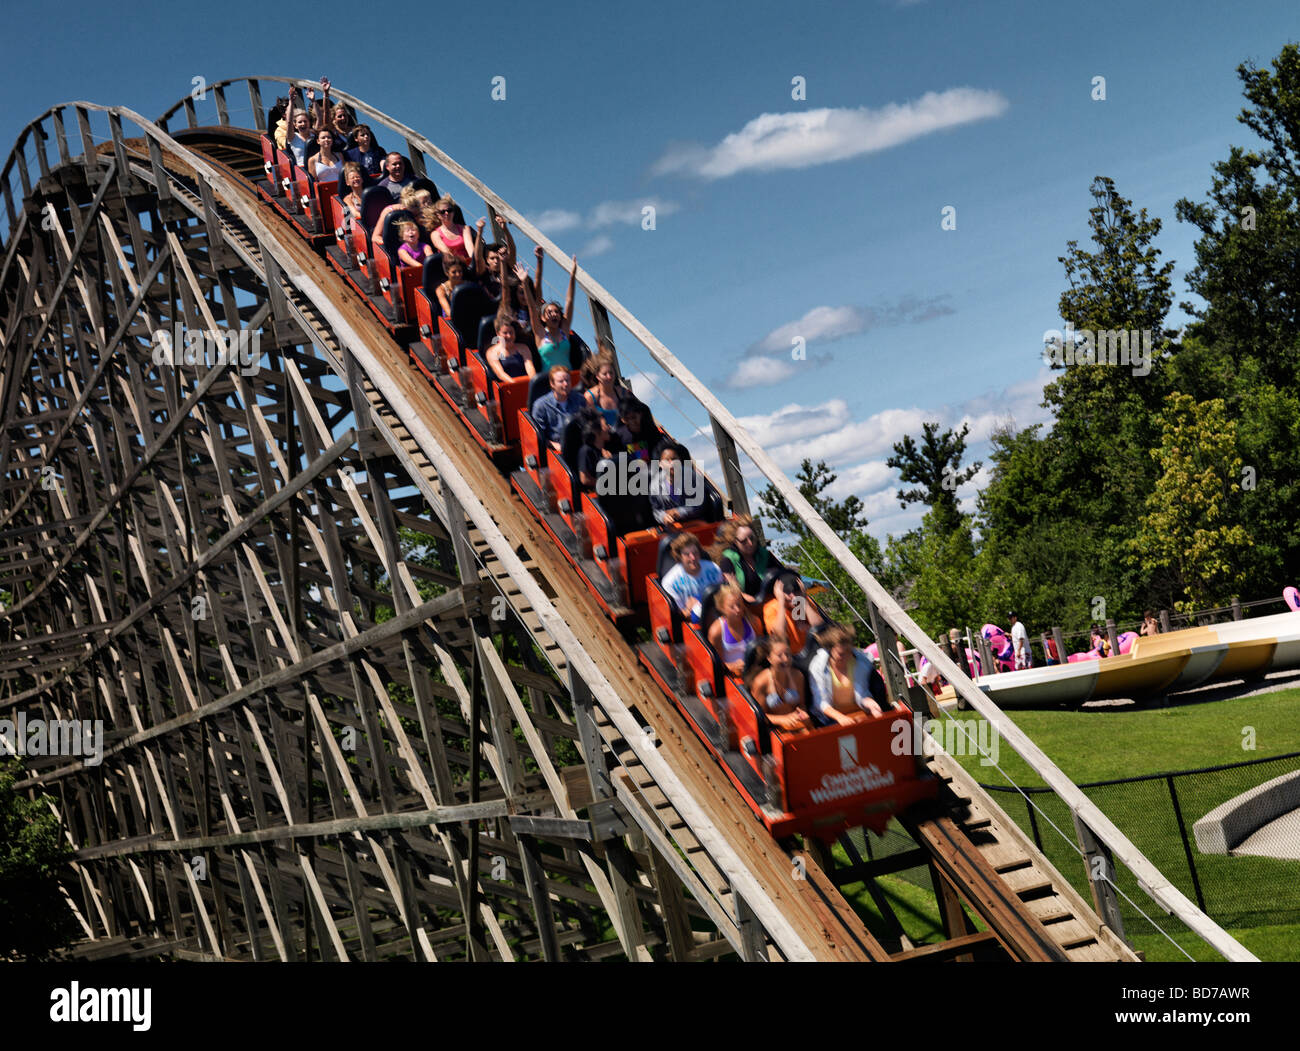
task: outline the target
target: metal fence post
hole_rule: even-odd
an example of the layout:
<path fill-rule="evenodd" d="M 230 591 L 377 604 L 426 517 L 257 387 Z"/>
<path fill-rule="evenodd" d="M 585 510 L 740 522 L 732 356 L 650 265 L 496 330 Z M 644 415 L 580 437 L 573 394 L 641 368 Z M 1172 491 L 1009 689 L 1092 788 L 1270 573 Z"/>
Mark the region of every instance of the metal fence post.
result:
<path fill-rule="evenodd" d="M 1026 792 L 1024 797 L 1026 803 L 1031 832 L 1033 838 L 1036 846 L 1040 852 L 1043 851 L 1043 845 L 1035 814 L 1035 809 L 1032 802 L 1032 798 L 1030 793 Z"/>
<path fill-rule="evenodd" d="M 1204 912 L 1208 912 L 1198 875 L 1176 791 L 1172 774 L 1165 778 L 1173 807 L 1198 906 Z"/>

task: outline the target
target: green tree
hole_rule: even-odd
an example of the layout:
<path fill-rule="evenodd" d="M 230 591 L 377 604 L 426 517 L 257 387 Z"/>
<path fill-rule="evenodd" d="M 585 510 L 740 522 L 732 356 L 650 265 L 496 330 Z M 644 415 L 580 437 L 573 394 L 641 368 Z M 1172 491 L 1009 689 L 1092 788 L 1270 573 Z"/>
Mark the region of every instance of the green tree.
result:
<path fill-rule="evenodd" d="M 1300 195 L 1300 45 L 1291 42 L 1274 59 L 1271 72 L 1247 62 L 1237 68 L 1249 104 L 1238 119 L 1263 139 L 1263 149 L 1231 148 L 1227 160 L 1216 163 L 1208 201 L 1199 204 L 1183 198 L 1175 204 L 1178 218 L 1195 226 L 1200 233 L 1195 249 L 1197 264 L 1187 275 L 1188 287 L 1206 302 L 1202 308 L 1186 302 L 1182 307 L 1202 321 L 1196 330 L 1207 343 L 1229 346 L 1237 356 L 1259 358 L 1267 378 L 1281 387 L 1294 386 L 1300 374 L 1300 226 L 1296 208 Z"/>
<path fill-rule="evenodd" d="M 1185 612 L 1223 604 L 1242 579 L 1239 554 L 1251 541 L 1244 527 L 1233 522 L 1232 508 L 1241 462 L 1236 452 L 1236 426 L 1227 418 L 1222 398 L 1198 403 L 1186 394 L 1171 393 L 1161 419 L 1162 441 L 1151 455 L 1159 466 L 1160 476 L 1130 547 L 1146 567 L 1170 570 L 1183 598 L 1174 604 Z"/>
<path fill-rule="evenodd" d="M 1174 263 L 1162 262 L 1154 241 L 1162 225 L 1119 194 L 1112 180 L 1099 175 L 1090 186 L 1094 203 L 1089 211 L 1090 247 L 1071 239 L 1061 261 L 1069 285 L 1059 299 L 1060 316 L 1076 329 L 1099 333 L 1126 333 L 1131 353 L 1134 339 L 1150 339 L 1150 371 L 1144 374 L 1132 357 L 1124 363 L 1053 360 L 1059 374 L 1044 390 L 1044 404 L 1055 412 L 1051 429 L 995 435 L 991 477 L 980 499 L 980 573 L 988 592 L 989 614 L 998 617 L 1012 604 L 1026 621 L 1080 628 L 1088 619 L 1093 598 L 1101 595 L 1118 618 L 1140 609 L 1149 586 L 1138 565 L 1122 555 L 1155 481 L 1155 466 L 1148 455 L 1159 434 L 1153 421 L 1167 391 L 1169 342 L 1163 324 L 1172 301 L 1170 276 Z"/>
<path fill-rule="evenodd" d="M 821 541 L 814 536 L 773 485 L 769 484 L 759 496 L 763 516 L 774 531 L 790 537 L 787 541 L 775 543 L 774 550 L 783 562 L 807 576 L 825 583 L 828 587 L 817 595 L 817 601 L 833 619 L 846 623 L 866 616 L 866 596 Z M 881 546 L 867 531 L 868 522 L 860 499 L 853 494 L 837 502 L 824 493 L 838 478 L 822 460 L 815 464 L 805 458 L 796 477 L 799 490 L 833 531 L 874 576 L 881 568 Z"/>
<path fill-rule="evenodd" d="M 1090 187 L 1095 203 L 1088 213 L 1094 248 L 1085 250 L 1072 240 L 1061 258 L 1069 284 L 1059 301 L 1060 316 L 1079 330 L 1126 333 L 1131 349 L 1134 339 L 1151 340 L 1150 372 L 1144 375 L 1134 366 L 1080 362 L 1058 364 L 1064 371 L 1044 389 L 1044 403 L 1057 414 L 1052 439 L 1076 500 L 1080 518 L 1100 528 L 1099 533 L 1110 537 L 1101 559 L 1106 562 L 1130 527 L 1154 479 L 1147 453 L 1156 439 L 1150 418 L 1162 406 L 1165 389 L 1164 353 L 1169 346 L 1162 326 L 1172 302 L 1170 276 L 1175 262 L 1162 263 L 1153 242 L 1161 227 L 1160 219 L 1148 218 L 1145 208 L 1135 214 L 1131 202 L 1118 194 L 1111 179 L 1099 176 Z"/>
<path fill-rule="evenodd" d="M 18 768 L 16 763 L 0 764 L 0 960 L 40 960 L 52 957 L 59 949 L 70 945 L 78 927 L 62 896 L 57 881 L 58 868 L 66 862 L 70 849 L 61 835 L 60 824 L 43 797 L 31 801 L 12 791 Z"/>
<path fill-rule="evenodd" d="M 1252 595 L 1275 593 L 1280 584 L 1300 576 L 1300 532 L 1293 527 L 1300 494 L 1292 461 L 1300 425 L 1300 45 L 1291 42 L 1264 70 L 1246 62 L 1237 68 L 1247 102 L 1238 119 L 1263 140 L 1256 148 L 1231 147 L 1228 158 L 1215 164 L 1211 187 L 1205 202 L 1178 201 L 1177 217 L 1197 227 L 1196 265 L 1187 276 L 1188 286 L 1204 303 L 1181 305 L 1198 319 L 1173 364 L 1176 388 L 1200 401 L 1223 398 L 1229 417 L 1237 421 L 1237 450 L 1243 462 L 1245 492 L 1234 508 L 1253 543 L 1238 554 L 1244 575 L 1243 591 Z"/>
<path fill-rule="evenodd" d="M 963 470 L 961 461 L 965 451 L 969 425 L 964 423 L 959 433 L 949 429 L 937 435 L 939 423 L 923 422 L 923 436 L 919 447 L 911 435 L 905 435 L 902 442 L 893 444 L 894 455 L 887 460 L 887 466 L 898 470 L 903 483 L 920 487 L 898 491 L 899 505 L 905 509 L 911 503 L 923 503 L 930 509 L 934 519 L 934 528 L 945 536 L 959 527 L 961 518 L 956 498 L 956 490 L 975 476 L 982 465 L 977 462 Z"/>
<path fill-rule="evenodd" d="M 975 552 L 970 515 L 960 516 L 955 528 L 936 520 L 936 509 L 925 514 L 921 527 L 897 539 L 891 537 L 887 556 L 900 561 L 886 572 L 892 578 L 902 570 L 910 577 L 897 597 L 920 627 L 932 637 L 954 626 L 979 625 L 983 603 L 976 571 Z"/>
<path fill-rule="evenodd" d="M 1031 632 L 1057 625 L 1073 632 L 1090 624 L 1092 601 L 1100 593 L 1119 616 L 1115 567 L 1101 563 L 1099 555 L 1104 539 L 1096 525 L 1080 515 L 1070 478 L 1063 473 L 1056 440 L 1038 425 L 1018 431 L 1007 425 L 991 434 L 990 478 L 978 497 L 977 523 L 982 537 L 975 571 L 985 603 L 981 617 L 1001 623 L 1008 609 L 1015 608 Z"/>
<path fill-rule="evenodd" d="M 861 500 L 852 494 L 841 501 L 832 500 L 823 494 L 838 479 L 823 460 L 814 465 L 810 459 L 804 458 L 795 479 L 799 492 L 813 507 L 834 533 L 842 537 L 866 529 L 867 520 Z M 795 513 L 774 485 L 769 484 L 758 496 L 770 525 L 776 532 L 793 534 L 802 539 L 810 535 L 806 525 Z"/>

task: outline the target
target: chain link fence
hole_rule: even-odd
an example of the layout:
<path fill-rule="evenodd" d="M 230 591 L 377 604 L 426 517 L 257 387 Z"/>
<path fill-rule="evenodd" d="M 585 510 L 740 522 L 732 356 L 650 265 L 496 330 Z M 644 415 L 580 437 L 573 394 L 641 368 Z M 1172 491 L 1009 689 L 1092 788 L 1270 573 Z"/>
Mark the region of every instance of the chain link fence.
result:
<path fill-rule="evenodd" d="M 1229 929 L 1300 923 L 1300 822 L 1280 823 L 1264 848 L 1285 856 L 1209 852 L 1197 844 L 1196 824 L 1217 808 L 1277 778 L 1300 771 L 1300 752 L 1226 765 L 1082 784 L 1078 785 L 1175 886 L 1221 926 Z M 1049 823 L 1069 832 L 1074 827 L 1068 807 L 1049 789 L 984 785 L 1008 814 L 1021 825 L 1057 869 L 1090 901 L 1086 870 L 1076 842 L 1062 840 Z M 1151 904 L 1129 871 L 1122 868 L 1114 875 L 1126 931 L 1150 931 L 1150 923 L 1132 903 Z M 1187 927 L 1171 917 L 1154 917 L 1161 927 L 1178 941 Z M 1258 813 L 1245 822 L 1256 828 L 1264 816 Z M 1231 850 L 1240 845 L 1230 840 L 1225 846 Z M 1200 837 L 1203 843 L 1210 838 L 1205 830 Z"/>
<path fill-rule="evenodd" d="M 1218 766 L 1078 785 L 1167 878 L 1219 925 L 1230 930 L 1300 923 L 1300 820 L 1279 823 L 1267 848 L 1287 857 L 1207 852 L 1199 847 L 1195 824 L 1224 804 L 1284 775 L 1300 776 L 1300 752 Z M 1033 840 L 1041 852 L 1087 902 L 1093 900 L 1085 861 L 1068 807 L 1051 789 L 982 785 Z M 1128 868 L 1120 865 L 1111 873 L 1127 937 L 1148 948 L 1165 941 L 1160 931 L 1190 953 L 1208 959 L 1198 938 L 1180 920 L 1159 912 Z M 916 844 L 895 821 L 881 837 L 858 828 L 846 836 L 850 864 L 893 857 L 915 849 Z M 893 876 L 930 892 L 930 875 L 924 864 L 895 871 Z M 1164 956 L 1181 959 L 1185 954 L 1170 946 Z M 1246 826 L 1256 827 L 1262 814 L 1247 817 Z M 1227 850 L 1240 846 L 1229 837 Z M 1203 828 L 1201 841 L 1213 838 Z M 894 900 L 895 910 L 907 904 Z"/>

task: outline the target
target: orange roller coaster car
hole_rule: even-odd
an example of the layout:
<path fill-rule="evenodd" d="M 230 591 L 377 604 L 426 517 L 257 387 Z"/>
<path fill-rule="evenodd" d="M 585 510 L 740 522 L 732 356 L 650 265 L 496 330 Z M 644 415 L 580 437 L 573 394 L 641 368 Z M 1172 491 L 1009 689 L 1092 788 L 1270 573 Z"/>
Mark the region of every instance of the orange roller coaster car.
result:
<path fill-rule="evenodd" d="M 441 272 L 434 266 L 393 269 L 382 245 L 374 243 L 360 223 L 346 223 L 337 198 L 263 138 L 266 182 L 257 184 L 258 193 L 313 246 L 364 300 L 450 407 L 485 454 L 510 478 L 511 485 L 581 578 L 600 608 L 625 632 L 649 625 L 651 640 L 635 644 L 642 664 L 686 717 L 760 821 L 779 839 L 799 832 L 831 840 L 848 828 L 867 826 L 880 832 L 892 816 L 937 793 L 938 783 L 898 741 L 912 741 L 910 712 L 900 707 L 849 726 L 832 725 L 794 736 L 777 730 L 740 680 L 726 671 L 696 624 L 687 622 L 659 583 L 666 538 L 681 530 L 639 529 L 620 533 L 598 495 L 579 491 L 575 463 L 540 442 L 530 410 L 546 379 L 502 381 L 491 375 L 482 355 L 499 302 L 474 285 L 456 289 L 451 318 L 441 317 L 429 293 Z M 706 480 L 702 518 L 685 526 L 707 546 L 724 516 L 722 498 Z M 589 349 L 576 334 L 572 339 L 574 378 Z"/>

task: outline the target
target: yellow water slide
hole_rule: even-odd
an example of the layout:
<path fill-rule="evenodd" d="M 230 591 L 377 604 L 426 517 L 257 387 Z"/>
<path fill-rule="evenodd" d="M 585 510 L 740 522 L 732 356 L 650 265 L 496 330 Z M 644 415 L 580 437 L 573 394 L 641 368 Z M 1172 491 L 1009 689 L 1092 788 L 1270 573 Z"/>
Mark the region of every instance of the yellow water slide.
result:
<path fill-rule="evenodd" d="M 978 677 L 975 682 L 1003 709 L 1049 707 L 1109 698 L 1139 699 L 1189 689 L 1208 682 L 1264 676 L 1269 672 L 1300 667 L 1300 612 L 1287 612 L 1266 617 L 1182 630 L 1138 639 L 1127 654 Z"/>

